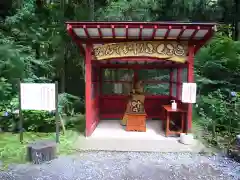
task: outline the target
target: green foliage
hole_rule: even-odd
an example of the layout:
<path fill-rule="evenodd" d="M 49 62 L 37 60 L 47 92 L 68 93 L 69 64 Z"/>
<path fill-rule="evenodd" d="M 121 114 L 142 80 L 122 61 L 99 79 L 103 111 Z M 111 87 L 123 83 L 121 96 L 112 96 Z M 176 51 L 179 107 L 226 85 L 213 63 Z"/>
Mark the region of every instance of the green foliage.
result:
<path fill-rule="evenodd" d="M 234 5 L 233 1 L 185 0 L 115 0 L 111 1 L 107 0 L 100 0 L 44 1 L 43 5 L 36 6 L 35 0 L 26 0 L 22 1 L 14 2 L 11 10 L 12 16 L 7 17 L 0 25 L 0 116 L 7 112 L 13 112 L 18 109 L 17 86 L 17 78 L 21 78 L 25 82 L 48 82 L 59 81 L 59 102 L 58 109 L 67 126 L 72 128 L 77 124 L 84 124 L 77 121 L 84 121 L 84 116 L 77 112 L 84 112 L 84 65 L 83 58 L 79 56 L 79 52 L 77 46 L 72 43 L 66 32 L 64 22 L 69 20 L 76 21 L 93 20 L 104 21 L 156 21 L 163 20 L 167 21 L 171 20 L 186 21 L 222 21 L 228 25 L 219 25 L 216 37 L 198 53 L 195 59 L 195 63 L 196 81 L 198 85 L 199 93 L 199 105 L 198 112 L 209 129 L 215 126 L 214 123 L 224 125 L 238 126 L 237 122 L 239 119 L 239 110 L 233 107 L 233 101 L 229 99 L 228 95 L 230 91 L 240 91 L 240 42 L 231 40 L 233 32 L 232 23 L 234 16 L 233 10 Z M 45 112 L 35 111 L 24 112 L 26 130 L 39 131 L 43 131 L 52 130 L 55 125 L 53 115 Z M 7 117 L 2 117 L 1 126 L 8 130 L 13 130 L 16 126 L 18 118 L 12 114 Z M 167 92 L 169 88 L 165 85 L 155 86 L 148 85 L 147 90 L 153 93 L 160 94 Z M 149 78 L 155 79 L 164 78 L 170 78 L 163 74 L 157 75 L 148 72 Z M 225 131 L 224 128 L 217 131 Z M 226 115 L 233 115 L 230 117 Z M 146 73 L 142 76 L 145 77 Z"/>
<path fill-rule="evenodd" d="M 240 42 L 233 40 L 225 36 L 216 36 L 209 45 L 201 49 L 199 53 L 196 56 L 195 67 L 196 73 L 197 71 L 198 78 L 196 79 L 200 86 L 202 94 L 206 94 L 219 88 L 230 91 L 240 91 L 239 81 L 240 79 L 240 50 L 239 46 Z"/>
<path fill-rule="evenodd" d="M 71 116 L 64 117 L 65 122 L 65 126 L 68 128 L 66 129 L 77 130 L 77 132 L 79 132 L 84 133 L 85 131 L 86 123 L 85 119 L 85 115 L 81 114 L 75 114 Z"/>
<path fill-rule="evenodd" d="M 75 69 L 81 73 L 81 65 L 79 68 L 80 61 L 78 49 L 72 43 L 65 30 L 66 28 L 64 24 L 67 19 L 85 19 L 88 15 L 88 6 L 87 1 L 75 1 L 71 3 L 62 4 L 57 2 L 51 3 L 47 3 L 42 6 L 35 6 L 35 0 L 25 0 L 20 9 L 16 9 L 15 14 L 6 18 L 0 27 L 0 102 L 0 116 L 1 120 L 0 125 L 3 131 L 17 131 L 19 117 L 12 112 L 18 110 L 18 88 L 17 84 L 19 77 L 24 82 L 36 82 L 43 83 L 52 82 L 53 80 L 60 79 L 60 89 L 58 109 L 60 113 L 61 117 L 65 116 L 64 120 L 68 118 L 67 116 L 74 117 L 80 111 L 84 112 L 84 102 L 78 96 L 65 92 L 65 83 L 64 81 L 66 68 L 65 67 L 67 61 L 72 72 Z M 55 119 L 53 114 L 42 111 L 24 111 L 24 127 L 26 131 L 35 131 L 46 132 L 55 130 Z M 71 128 L 73 123 L 67 120 L 66 125 L 70 124 Z M 10 114 L 6 117 L 3 117 L 6 111 Z M 79 79 L 79 74 L 74 75 Z M 74 77 L 72 74 L 70 77 Z"/>
<path fill-rule="evenodd" d="M 115 21 L 149 21 L 154 20 L 152 16 L 151 15 L 151 8 L 152 8 L 157 5 L 156 4 L 155 0 L 130 0 L 132 1 L 124 0 L 118 0 L 114 1 L 108 1 L 107 7 L 101 8 L 97 11 L 98 20 Z"/>
<path fill-rule="evenodd" d="M 224 131 L 228 131 L 229 126 L 230 127 L 234 130 L 239 128 L 240 130 L 239 116 L 240 111 L 239 109 L 240 99 L 229 96 L 224 95 L 224 93 L 219 90 L 217 90 L 211 93 L 210 93 L 206 96 L 201 96 L 201 97 L 198 102 L 199 102 L 198 106 L 200 115 L 201 115 L 206 118 L 204 119 L 209 119 L 208 126 L 213 124 L 218 124 L 220 125 L 219 129 L 215 130 L 221 132 Z M 206 126 L 206 122 L 204 122 L 205 124 Z"/>
<path fill-rule="evenodd" d="M 197 112 L 201 117 L 198 122 L 200 124 L 213 135 L 207 140 L 221 148 L 229 147 L 229 142 L 236 137 L 236 134 L 240 133 L 240 105 L 240 99 L 236 97 L 231 97 L 230 92 L 234 91 L 236 92 L 240 92 L 240 88 L 239 84 L 240 80 L 240 58 L 239 41 L 234 41 L 229 38 L 227 27 L 223 27 L 213 40 L 197 54 L 195 62 L 196 82 L 198 83 L 199 95 Z"/>
<path fill-rule="evenodd" d="M 7 79 L 6 79 L 2 77 L 1 79 L 0 77 L 0 99 L 3 100 L 1 101 L 6 100 L 10 98 L 12 93 L 11 90 L 12 92 L 12 87 L 10 83 L 7 82 Z"/>
<path fill-rule="evenodd" d="M 58 110 L 61 114 L 74 115 L 75 113 L 75 108 L 77 105 L 84 106 L 84 101 L 80 98 L 76 96 L 66 93 L 60 93 L 58 97 L 59 104 L 58 106 Z"/>
<path fill-rule="evenodd" d="M 32 111 L 23 111 L 24 122 L 23 126 L 26 131 L 45 132 L 51 132 L 55 131 L 55 123 L 56 125 L 54 113 L 43 111 L 34 111 L 30 110 Z M 2 116 L 0 122 L 0 126 L 3 131 L 16 131 L 18 128 L 18 122 L 19 120 L 18 113 L 15 113 L 19 106 L 18 97 L 14 97 L 11 101 L 1 102 L 0 107 L 0 115 Z M 77 97 L 69 94 L 63 93 L 65 94 L 59 94 L 59 102 L 58 109 L 61 117 L 66 115 L 70 116 L 75 117 L 74 104 L 75 103 L 80 101 L 81 100 Z M 72 128 L 72 124 L 78 124 L 67 121 L 66 126 L 68 126 Z M 5 112 L 8 112 L 9 116 L 3 116 Z M 83 120 L 85 118 L 79 118 L 78 122 Z M 78 125 L 82 124 L 84 123 L 78 123 L 80 124 Z"/>
<path fill-rule="evenodd" d="M 34 5 L 35 1 L 28 1 L 23 7 L 22 9 L 17 11 L 15 15 L 7 18 L 4 24 L 6 31 L 0 32 L 0 46 L 1 44 L 0 53 L 0 61 L 1 65 L 0 68 L 0 75 L 5 77 L 10 80 L 17 78 L 21 78 L 30 77 L 36 75 L 36 70 L 40 70 L 41 68 L 46 69 L 50 68 L 48 61 L 44 61 L 44 59 L 37 59 L 35 51 L 33 44 L 36 40 L 31 37 L 35 37 L 41 33 L 31 32 L 32 26 L 37 25 L 39 30 L 39 25 L 37 24 L 38 20 L 35 16 L 34 10 L 35 10 Z M 21 22 L 25 21 L 25 23 Z"/>

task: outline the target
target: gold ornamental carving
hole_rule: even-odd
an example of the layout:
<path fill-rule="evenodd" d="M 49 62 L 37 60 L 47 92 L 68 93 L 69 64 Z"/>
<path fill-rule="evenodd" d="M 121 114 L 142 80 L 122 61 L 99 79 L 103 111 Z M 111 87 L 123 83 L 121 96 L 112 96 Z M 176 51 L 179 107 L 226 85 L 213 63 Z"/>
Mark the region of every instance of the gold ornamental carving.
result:
<path fill-rule="evenodd" d="M 187 47 L 188 47 L 187 43 L 181 43 L 173 41 L 140 41 L 138 42 L 126 42 L 106 44 L 98 46 L 94 48 L 94 59 L 97 60 L 105 60 L 113 58 L 132 57 L 150 57 L 160 59 L 164 59 L 172 61 L 184 63 L 186 61 L 187 51 L 188 51 Z"/>

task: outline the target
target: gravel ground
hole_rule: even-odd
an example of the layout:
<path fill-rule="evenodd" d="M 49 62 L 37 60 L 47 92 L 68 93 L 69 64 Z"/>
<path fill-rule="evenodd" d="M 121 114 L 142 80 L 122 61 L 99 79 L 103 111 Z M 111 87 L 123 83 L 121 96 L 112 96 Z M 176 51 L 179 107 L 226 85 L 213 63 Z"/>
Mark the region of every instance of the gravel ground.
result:
<path fill-rule="evenodd" d="M 113 180 L 183 180 L 240 180 L 240 164 L 237 163 L 227 158 L 219 156 L 202 156 L 197 154 L 185 153 L 148 153 L 126 152 L 84 152 L 84 153 L 68 156 L 62 156 L 56 159 L 51 162 L 39 165 L 32 165 L 28 164 L 20 165 L 11 165 L 8 170 L 0 172 L 0 179 L 3 180 Z"/>

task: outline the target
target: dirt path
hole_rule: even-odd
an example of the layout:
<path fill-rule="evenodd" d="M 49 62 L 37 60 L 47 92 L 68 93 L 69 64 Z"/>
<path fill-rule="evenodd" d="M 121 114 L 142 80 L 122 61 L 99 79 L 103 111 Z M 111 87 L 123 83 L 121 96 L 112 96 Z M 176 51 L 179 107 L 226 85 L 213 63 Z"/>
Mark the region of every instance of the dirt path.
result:
<path fill-rule="evenodd" d="M 196 154 L 184 153 L 155 153 L 117 152 L 87 152 L 71 156 L 62 156 L 50 163 L 39 165 L 14 165 L 10 167 L 8 171 L 0 172 L 0 179 L 3 180 L 199 180 L 197 179 L 206 180 L 240 180 L 240 164 L 223 157 L 217 156 L 201 156 Z"/>

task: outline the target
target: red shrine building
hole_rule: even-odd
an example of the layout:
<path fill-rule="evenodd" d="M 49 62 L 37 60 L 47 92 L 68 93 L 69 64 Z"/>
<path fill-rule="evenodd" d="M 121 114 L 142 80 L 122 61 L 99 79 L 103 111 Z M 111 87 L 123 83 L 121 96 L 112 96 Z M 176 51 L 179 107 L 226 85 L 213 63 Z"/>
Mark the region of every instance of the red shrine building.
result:
<path fill-rule="evenodd" d="M 198 23 L 154 22 L 66 22 L 67 27 L 67 31 L 79 48 L 83 56 L 85 56 L 85 83 L 86 126 L 85 135 L 90 137 L 101 120 L 122 120 L 125 115 L 129 116 L 125 125 L 132 127 L 137 126 L 137 120 L 142 123 L 141 127 L 144 127 L 145 120 L 150 121 L 156 119 L 165 125 L 166 136 L 172 133 L 170 129 L 170 125 L 171 118 L 177 119 L 181 128 L 176 133 L 183 133 L 191 130 L 192 124 L 192 103 L 182 103 L 182 87 L 183 83 L 194 83 L 194 56 L 203 45 L 213 36 L 215 29 L 215 23 Z M 145 111 L 138 116 L 136 112 L 132 114 L 126 111 L 133 84 L 138 81 L 141 81 L 144 89 L 141 94 L 144 100 L 142 104 Z M 171 110 L 171 100 L 175 100 L 177 104 L 177 110 Z M 152 72 L 156 74 L 151 77 Z M 171 115 L 172 113 L 177 115 Z"/>

